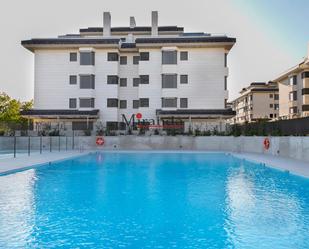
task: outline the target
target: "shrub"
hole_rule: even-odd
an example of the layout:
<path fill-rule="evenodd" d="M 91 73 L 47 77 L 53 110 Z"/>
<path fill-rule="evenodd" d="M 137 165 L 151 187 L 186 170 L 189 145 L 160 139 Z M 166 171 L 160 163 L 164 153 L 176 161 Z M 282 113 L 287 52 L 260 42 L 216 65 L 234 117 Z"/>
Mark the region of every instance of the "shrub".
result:
<path fill-rule="evenodd" d="M 211 136 L 211 134 L 210 130 L 204 130 L 202 134 L 202 136 Z"/>
<path fill-rule="evenodd" d="M 91 136 L 91 130 L 84 130 L 84 135 L 87 136 Z"/>
<path fill-rule="evenodd" d="M 104 127 L 102 122 L 100 121 L 99 120 L 96 124 L 96 135 L 98 136 L 102 136 L 104 133 Z"/>
<path fill-rule="evenodd" d="M 2 129 L 0 131 L 0 136 L 4 136 L 5 135 L 5 131 L 6 130 Z"/>
<path fill-rule="evenodd" d="M 49 132 L 49 136 L 59 136 L 60 132 L 59 134 L 59 130 L 55 129 L 53 129 L 53 130 Z"/>
<path fill-rule="evenodd" d="M 194 131 L 195 136 L 200 136 L 201 134 L 201 132 L 199 128 L 197 126 Z"/>

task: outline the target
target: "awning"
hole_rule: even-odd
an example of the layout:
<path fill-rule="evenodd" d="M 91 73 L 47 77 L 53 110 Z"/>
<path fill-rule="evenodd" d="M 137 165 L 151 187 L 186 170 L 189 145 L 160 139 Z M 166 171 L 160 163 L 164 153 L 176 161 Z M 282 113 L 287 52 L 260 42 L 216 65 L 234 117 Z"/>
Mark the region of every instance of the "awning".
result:
<path fill-rule="evenodd" d="M 99 110 L 80 110 L 60 109 L 33 109 L 29 110 L 21 111 L 20 113 L 23 117 L 30 118 L 55 119 L 74 119 L 87 118 L 96 119 L 98 118 Z"/>
<path fill-rule="evenodd" d="M 202 118 L 200 119 L 207 118 L 222 118 L 227 119 L 232 117 L 236 115 L 236 112 L 234 111 L 230 108 L 226 109 L 186 109 L 168 110 L 164 110 L 160 109 L 156 110 L 156 112 L 157 116 L 162 117 L 168 117 L 187 118 Z"/>

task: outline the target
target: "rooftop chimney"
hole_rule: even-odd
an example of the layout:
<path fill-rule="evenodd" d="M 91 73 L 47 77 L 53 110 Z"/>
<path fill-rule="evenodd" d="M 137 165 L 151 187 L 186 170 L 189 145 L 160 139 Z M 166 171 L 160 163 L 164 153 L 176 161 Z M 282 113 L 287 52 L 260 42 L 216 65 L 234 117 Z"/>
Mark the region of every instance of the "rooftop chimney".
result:
<path fill-rule="evenodd" d="M 151 35 L 154 36 L 158 36 L 158 11 L 152 11 L 152 20 Z"/>
<path fill-rule="evenodd" d="M 131 18 L 130 16 L 130 28 L 132 29 L 136 27 L 135 17 L 134 19 L 133 15 Z"/>
<path fill-rule="evenodd" d="M 111 16 L 110 12 L 104 12 L 103 15 L 103 36 L 111 36 Z"/>

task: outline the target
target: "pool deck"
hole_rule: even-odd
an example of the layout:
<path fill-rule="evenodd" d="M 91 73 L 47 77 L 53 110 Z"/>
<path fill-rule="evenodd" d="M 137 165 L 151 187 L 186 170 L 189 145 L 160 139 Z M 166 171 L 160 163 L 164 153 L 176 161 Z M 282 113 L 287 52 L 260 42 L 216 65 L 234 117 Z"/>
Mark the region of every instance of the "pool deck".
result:
<path fill-rule="evenodd" d="M 88 154 L 95 151 L 84 151 L 83 152 L 77 151 L 51 152 L 40 154 L 32 154 L 30 157 L 26 154 L 20 155 L 16 158 L 4 158 L 0 159 L 0 175 L 11 173 L 22 170 L 39 166 L 51 162 L 59 161 L 81 156 Z M 229 153 L 234 156 L 238 158 L 243 159 L 254 162 L 261 163 L 273 168 L 284 171 L 288 171 L 293 174 L 309 178 L 309 163 L 292 159 L 281 157 L 252 153 L 244 153 L 222 152 L 221 153 Z M 187 153 L 212 153 L 215 151 L 172 151 L 170 152 Z M 146 152 L 161 152 L 153 150 L 154 151 L 143 151 Z M 138 152 L 136 151 L 121 151 L 124 152 Z M 122 152 L 113 150 L 112 152 Z M 166 153 L 169 151 L 160 151 Z M 220 153 L 219 150 L 214 152 Z"/>
<path fill-rule="evenodd" d="M 309 163 L 307 162 L 297 160 L 288 158 L 269 155 L 252 153 L 230 153 L 235 157 L 258 163 L 261 163 L 273 168 L 284 171 L 287 171 L 293 174 L 304 177 L 309 178 Z"/>
<path fill-rule="evenodd" d="M 27 154 L 19 155 L 15 158 L 11 157 L 12 158 L 4 158 L 0 159 L 0 175 L 17 172 L 18 171 L 39 166 L 51 162 L 59 161 L 68 159 L 85 155 L 89 153 L 90 153 L 90 151 L 86 151 L 82 152 L 78 151 L 65 151 L 63 152 L 51 152 L 40 154 L 39 153 L 33 154 L 29 156 Z"/>

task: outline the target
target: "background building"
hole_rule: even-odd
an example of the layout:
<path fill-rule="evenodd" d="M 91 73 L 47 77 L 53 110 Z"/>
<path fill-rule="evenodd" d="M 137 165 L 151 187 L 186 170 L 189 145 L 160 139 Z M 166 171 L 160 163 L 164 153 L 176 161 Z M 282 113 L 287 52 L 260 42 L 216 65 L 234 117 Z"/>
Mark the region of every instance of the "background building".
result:
<path fill-rule="evenodd" d="M 248 88 L 243 88 L 240 92 L 241 96 L 234 100 L 232 103 L 233 108 L 236 112 L 236 116 L 232 118 L 231 123 L 236 123 L 253 122 L 262 119 L 274 119 L 278 118 L 279 112 L 279 91 L 277 83 L 272 82 L 266 83 L 256 82 L 252 82 Z"/>
<path fill-rule="evenodd" d="M 72 124 L 73 129 L 84 128 L 92 128 L 93 122 L 99 119 L 108 127 L 112 129 L 121 126 L 126 116 L 128 120 L 133 114 L 142 113 L 143 119 L 164 120 L 173 117 L 182 119 L 186 126 L 196 124 L 203 129 L 224 129 L 225 120 L 233 116 L 233 110 L 226 108 L 226 102 L 228 98 L 227 83 L 228 72 L 227 63 L 227 56 L 237 39 L 203 33 L 185 33 L 183 27 L 171 26 L 158 26 L 158 12 L 152 12 L 152 26 L 136 26 L 135 19 L 130 17 L 130 27 L 111 27 L 111 14 L 105 11 L 103 19 L 103 27 L 85 28 L 80 30 L 79 34 L 71 34 L 49 39 L 34 39 L 22 41 L 22 45 L 35 54 L 35 76 L 34 109 L 23 113 L 24 116 L 34 119 L 37 124 L 44 122 L 55 123 L 70 129 Z"/>
<path fill-rule="evenodd" d="M 280 118 L 285 119 L 294 118 L 305 117 L 309 116 L 309 46 L 308 49 L 308 57 L 304 59 L 301 63 L 290 69 L 278 77 L 275 81 L 279 83 L 280 105 L 280 109 L 279 114 Z"/>

